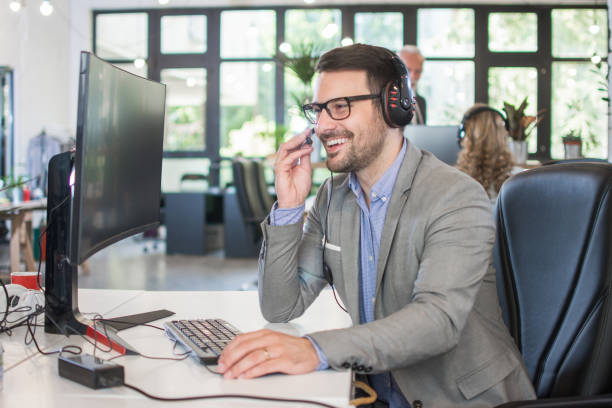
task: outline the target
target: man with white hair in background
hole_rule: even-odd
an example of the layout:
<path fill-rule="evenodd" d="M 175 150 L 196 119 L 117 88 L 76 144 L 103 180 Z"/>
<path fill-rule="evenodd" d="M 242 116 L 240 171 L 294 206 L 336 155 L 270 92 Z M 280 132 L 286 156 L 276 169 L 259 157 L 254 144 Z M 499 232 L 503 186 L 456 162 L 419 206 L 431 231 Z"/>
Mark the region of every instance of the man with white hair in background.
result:
<path fill-rule="evenodd" d="M 418 94 L 417 84 L 422 72 L 423 64 L 425 59 L 419 50 L 415 45 L 404 45 L 398 54 L 406 66 L 410 76 L 412 87 L 416 96 L 415 114 L 413 119 L 410 124 L 426 125 L 426 102 L 424 98 Z"/>

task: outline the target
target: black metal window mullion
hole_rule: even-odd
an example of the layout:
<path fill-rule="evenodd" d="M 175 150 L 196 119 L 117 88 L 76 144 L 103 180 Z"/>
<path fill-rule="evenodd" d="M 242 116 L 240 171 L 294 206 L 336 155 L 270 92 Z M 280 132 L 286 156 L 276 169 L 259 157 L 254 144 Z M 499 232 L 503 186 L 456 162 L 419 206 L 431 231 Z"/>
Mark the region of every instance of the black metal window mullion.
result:
<path fill-rule="evenodd" d="M 551 113 L 552 64 L 552 29 L 551 18 L 552 8 L 543 8 L 537 12 L 538 28 L 538 57 L 539 63 L 537 75 L 537 98 L 538 102 L 537 111 L 544 109 L 545 114 L 544 118 L 538 126 L 537 143 L 537 151 L 532 157 L 541 160 L 548 160 L 552 157 L 550 156 L 552 119 Z"/>

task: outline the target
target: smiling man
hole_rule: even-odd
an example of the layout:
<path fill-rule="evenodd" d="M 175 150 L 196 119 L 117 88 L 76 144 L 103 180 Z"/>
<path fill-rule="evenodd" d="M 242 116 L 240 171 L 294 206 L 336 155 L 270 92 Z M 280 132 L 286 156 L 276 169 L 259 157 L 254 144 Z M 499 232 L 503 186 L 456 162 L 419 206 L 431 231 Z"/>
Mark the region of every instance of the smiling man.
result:
<path fill-rule="evenodd" d="M 534 398 L 534 393 L 520 356 L 500 316 L 493 269 L 491 265 L 494 230 L 489 201 L 482 187 L 469 177 L 409 143 L 384 109 L 388 84 L 398 81 L 397 57 L 387 49 L 360 44 L 330 50 L 319 59 L 314 101 L 303 108 L 327 151 L 327 167 L 341 174 L 329 179 L 319 190 L 314 206 L 303 225 L 302 214 L 311 186 L 310 145 L 301 146 L 310 132 L 300 133 L 279 148 L 275 170 L 278 200 L 267 220 L 263 222 L 264 241 L 260 257 L 259 285 L 261 312 L 270 322 L 285 322 L 300 316 L 328 283 L 332 282 L 354 323 L 350 328 L 317 332 L 302 338 L 264 330 L 241 335 L 225 348 L 218 365 L 226 378 L 251 378 L 275 372 L 294 374 L 329 368 L 340 370 L 350 368 L 366 376 L 379 395 L 378 406 L 407 407 L 412 400 L 421 400 L 425 407 L 490 407 L 510 400 Z M 411 115 L 409 103 L 406 119 Z"/>

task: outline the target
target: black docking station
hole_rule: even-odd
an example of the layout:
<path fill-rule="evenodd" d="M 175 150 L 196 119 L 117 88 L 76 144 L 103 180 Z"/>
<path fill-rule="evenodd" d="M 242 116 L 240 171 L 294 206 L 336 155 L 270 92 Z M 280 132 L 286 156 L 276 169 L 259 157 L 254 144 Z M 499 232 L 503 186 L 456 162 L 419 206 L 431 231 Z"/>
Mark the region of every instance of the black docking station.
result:
<path fill-rule="evenodd" d="M 98 389 L 124 385 L 124 367 L 120 365 L 100 359 L 89 354 L 84 354 L 75 356 L 65 356 L 59 355 L 58 360 L 58 371 L 60 376 L 79 383 L 93 389 Z"/>

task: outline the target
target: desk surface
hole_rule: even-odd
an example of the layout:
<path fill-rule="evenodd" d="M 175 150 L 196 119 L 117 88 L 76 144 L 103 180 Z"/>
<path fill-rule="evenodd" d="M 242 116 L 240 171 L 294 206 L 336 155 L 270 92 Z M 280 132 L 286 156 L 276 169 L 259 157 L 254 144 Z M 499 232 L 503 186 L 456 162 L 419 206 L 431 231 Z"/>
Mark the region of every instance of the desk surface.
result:
<path fill-rule="evenodd" d="M 265 327 L 298 336 L 313 331 L 350 326 L 350 318 L 336 306 L 331 291 L 325 290 L 304 316 L 287 324 L 268 324 L 259 311 L 257 292 L 148 292 L 105 290 L 79 290 L 79 304 L 82 312 L 102 312 L 106 318 L 164 308 L 177 312 L 172 318 L 200 318 L 217 317 L 226 319 L 244 332 Z M 113 361 L 124 366 L 126 382 L 159 396 L 172 397 L 229 393 L 233 394 L 269 396 L 292 399 L 311 399 L 342 407 L 348 406 L 351 387 L 351 372 L 330 370 L 295 376 L 277 374 L 251 380 L 226 380 L 209 372 L 191 358 L 182 361 L 152 360 L 137 356 L 124 356 Z M 107 407 L 145 407 L 165 403 L 148 399 L 124 387 L 94 390 L 57 376 L 57 356 L 44 356 L 37 353 L 34 345 L 26 346 L 24 342 L 25 328 L 14 330 L 13 336 L 0 335 L 0 341 L 5 349 L 4 391 L 0 391 L 0 406 L 12 407 L 25 406 L 63 407 L 86 403 L 88 408 Z M 160 331 L 146 327 L 135 327 L 118 333 L 143 355 L 172 357 L 173 343 Z M 44 333 L 39 327 L 35 335 L 39 343 L 49 351 L 68 344 L 81 345 L 85 353 L 93 353 L 93 347 L 77 336 L 66 337 Z M 208 407 L 229 406 L 234 407 L 267 406 L 271 404 L 251 400 L 235 399 L 230 401 L 208 400 L 175 403 L 171 406 Z M 104 353 L 97 351 L 96 355 L 103 358 L 113 357 L 116 353 Z M 279 406 L 304 407 L 313 405 L 281 404 Z"/>

